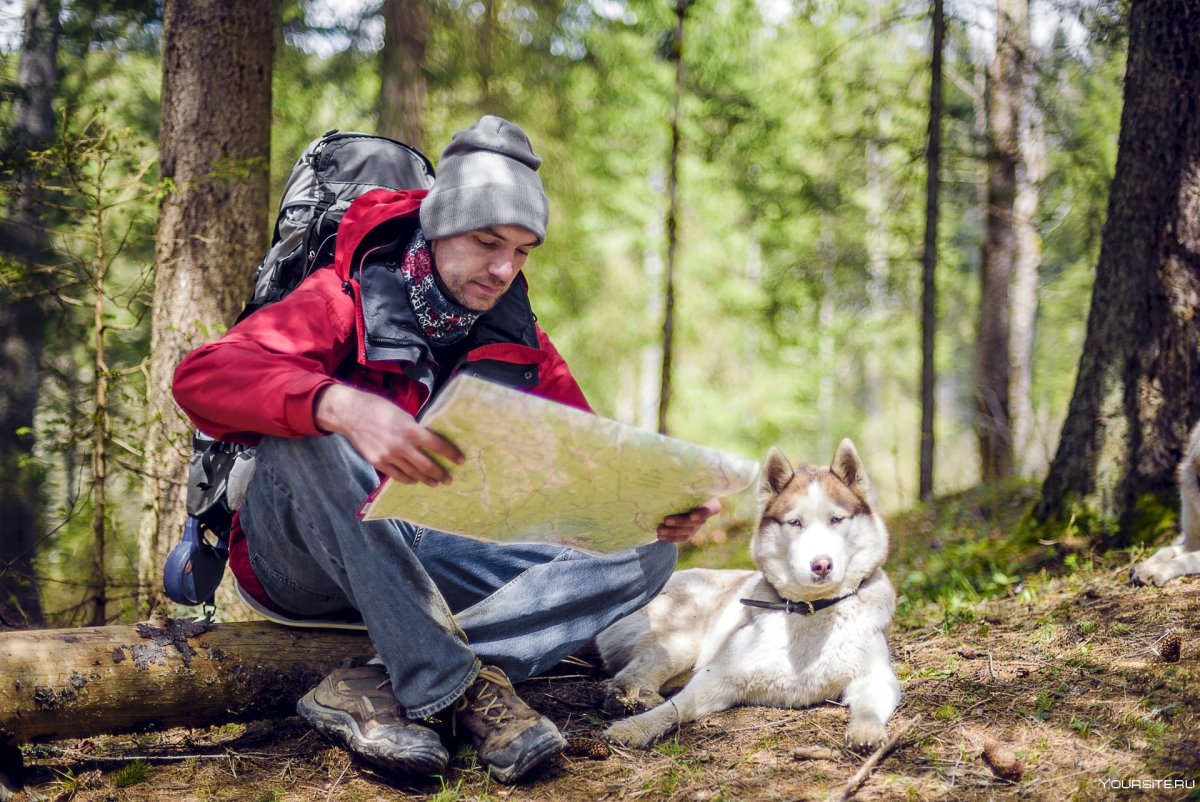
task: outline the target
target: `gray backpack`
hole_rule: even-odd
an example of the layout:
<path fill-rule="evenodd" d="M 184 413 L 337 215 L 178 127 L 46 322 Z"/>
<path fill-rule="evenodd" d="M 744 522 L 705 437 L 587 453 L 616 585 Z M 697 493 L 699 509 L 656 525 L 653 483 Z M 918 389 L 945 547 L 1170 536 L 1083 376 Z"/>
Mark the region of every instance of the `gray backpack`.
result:
<path fill-rule="evenodd" d="M 270 249 L 255 270 L 251 295 L 237 321 L 287 296 L 316 268 L 332 262 L 338 227 L 347 208 L 356 197 L 373 189 L 429 189 L 434 183 L 434 167 L 418 149 L 385 137 L 333 130 L 309 143 L 286 181 Z M 254 449 L 215 440 L 196 432 L 189 468 L 187 501 L 188 517 L 181 540 L 173 549 L 164 567 L 164 586 L 169 597 L 181 604 L 211 606 L 228 554 L 228 534 L 254 469 Z"/>
<path fill-rule="evenodd" d="M 379 136 L 334 130 L 311 142 L 298 160 L 289 177 L 282 196 L 271 248 L 256 269 L 251 297 L 238 320 L 286 296 L 317 267 L 332 261 L 338 225 L 351 202 L 360 195 L 375 189 L 429 189 L 434 183 L 434 167 L 420 151 L 406 144 Z"/>

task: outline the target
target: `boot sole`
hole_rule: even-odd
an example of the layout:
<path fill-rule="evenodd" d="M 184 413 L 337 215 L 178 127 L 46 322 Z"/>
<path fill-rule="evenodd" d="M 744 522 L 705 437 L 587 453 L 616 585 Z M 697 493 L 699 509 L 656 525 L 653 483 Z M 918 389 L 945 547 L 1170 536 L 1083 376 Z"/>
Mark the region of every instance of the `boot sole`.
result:
<path fill-rule="evenodd" d="M 430 775 L 441 773 L 447 765 L 448 753 L 431 730 L 432 742 L 415 745 L 403 750 L 390 741 L 367 738 L 361 731 L 353 717 L 344 711 L 323 706 L 315 700 L 315 689 L 308 692 L 297 704 L 297 712 L 321 735 L 339 743 L 352 753 L 373 764 L 395 772 Z"/>
<path fill-rule="evenodd" d="M 519 760 L 508 766 L 499 766 L 487 762 L 487 769 L 490 775 L 502 783 L 513 783 L 520 779 L 533 769 L 550 758 L 561 753 L 566 748 L 566 739 L 555 729 L 547 732 L 528 749 L 524 752 Z"/>

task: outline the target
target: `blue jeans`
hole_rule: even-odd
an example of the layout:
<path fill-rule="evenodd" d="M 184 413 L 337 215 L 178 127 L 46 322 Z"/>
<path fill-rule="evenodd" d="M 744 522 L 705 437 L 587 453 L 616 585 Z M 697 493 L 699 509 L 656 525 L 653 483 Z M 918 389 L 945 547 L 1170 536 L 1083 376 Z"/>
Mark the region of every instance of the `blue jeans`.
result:
<path fill-rule="evenodd" d="M 553 544 L 498 544 L 445 533 L 394 520 L 364 522 L 355 516 L 362 501 L 377 484 L 377 473 L 342 436 L 332 435 L 297 439 L 265 437 L 257 450 L 255 473 L 240 514 L 254 570 L 273 602 L 294 615 L 317 618 L 357 611 L 392 680 L 395 695 L 410 718 L 425 718 L 458 698 L 476 676 L 480 662 L 498 666 L 517 682 L 551 668 L 616 620 L 642 607 L 660 591 L 675 567 L 676 545 L 660 542 L 600 556 Z M 472 503 L 456 496 L 452 484 L 445 488 L 448 503 Z"/>

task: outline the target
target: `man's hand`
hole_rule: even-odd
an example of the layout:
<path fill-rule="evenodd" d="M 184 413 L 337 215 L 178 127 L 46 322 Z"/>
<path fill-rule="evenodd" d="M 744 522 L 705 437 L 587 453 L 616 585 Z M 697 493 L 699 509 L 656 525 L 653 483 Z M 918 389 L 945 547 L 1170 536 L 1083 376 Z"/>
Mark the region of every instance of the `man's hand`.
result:
<path fill-rule="evenodd" d="M 685 542 L 700 529 L 707 520 L 721 511 L 720 499 L 714 498 L 688 512 L 675 515 L 667 516 L 657 529 L 657 538 L 661 541 L 676 543 Z"/>
<path fill-rule="evenodd" d="M 333 384 L 323 389 L 317 397 L 314 413 L 317 426 L 325 432 L 343 434 L 369 463 L 386 476 L 405 484 L 421 482 L 431 487 L 451 483 L 451 476 L 428 455 L 435 454 L 461 465 L 466 459 L 453 444 L 417 422 L 411 415 L 386 398 L 342 384 Z"/>

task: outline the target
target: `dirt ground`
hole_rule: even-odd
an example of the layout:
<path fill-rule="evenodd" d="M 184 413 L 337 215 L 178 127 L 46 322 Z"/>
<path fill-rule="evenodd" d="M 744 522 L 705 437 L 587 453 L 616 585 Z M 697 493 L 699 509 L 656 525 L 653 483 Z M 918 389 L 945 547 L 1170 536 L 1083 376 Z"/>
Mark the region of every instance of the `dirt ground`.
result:
<path fill-rule="evenodd" d="M 889 726 L 895 743 L 850 791 L 860 800 L 1001 800 L 1200 799 L 1200 577 L 1177 580 L 1164 588 L 1134 587 L 1126 582 L 1130 556 L 1116 551 L 1106 558 L 1092 557 L 1066 575 L 1041 577 L 1018 586 L 1007 596 L 962 609 L 930 602 L 904 606 L 890 640 L 905 699 Z M 29 783 L 17 800 L 229 800 L 256 802 L 364 802 L 368 800 L 527 800 L 534 802 L 605 800 L 747 802 L 836 798 L 869 758 L 843 746 L 846 711 L 832 702 L 803 711 L 745 707 L 706 717 L 648 751 L 613 750 L 597 739 L 607 720 L 601 709 L 603 677 L 593 666 L 563 663 L 555 673 L 518 686 L 526 700 L 553 719 L 571 742 L 564 757 L 529 781 L 510 788 L 490 781 L 468 749 L 460 749 L 443 778 L 419 780 L 382 776 L 311 733 L 298 718 L 25 747 Z"/>

